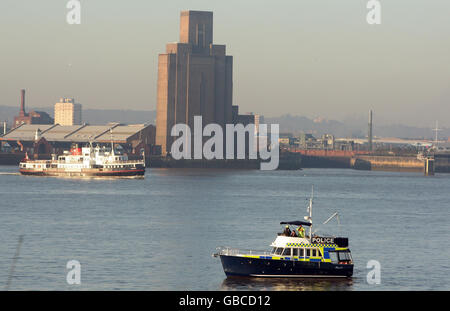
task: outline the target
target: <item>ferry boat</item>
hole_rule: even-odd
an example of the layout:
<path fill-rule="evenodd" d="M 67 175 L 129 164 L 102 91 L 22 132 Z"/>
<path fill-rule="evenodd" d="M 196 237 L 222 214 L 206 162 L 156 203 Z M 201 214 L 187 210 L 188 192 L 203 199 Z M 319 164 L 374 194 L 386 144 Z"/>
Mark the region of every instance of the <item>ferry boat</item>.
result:
<path fill-rule="evenodd" d="M 95 146 L 94 148 L 91 143 L 85 147 L 79 148 L 78 145 L 73 145 L 70 151 L 65 151 L 64 154 L 57 157 L 53 155 L 51 160 L 29 160 L 27 154 L 25 159 L 19 165 L 19 172 L 24 175 L 47 176 L 72 177 L 143 177 L 145 173 L 145 157 L 141 160 L 129 161 L 127 155 L 118 153 L 114 149 L 113 143 L 110 148 L 103 147 Z"/>
<path fill-rule="evenodd" d="M 226 247 L 220 247 L 213 257 L 220 257 L 224 271 L 227 276 L 236 276 L 276 278 L 306 278 L 310 277 L 341 278 L 351 277 L 353 273 L 353 262 L 348 243 L 348 238 L 331 236 L 319 236 L 313 233 L 312 212 L 312 196 L 308 207 L 309 215 L 303 218 L 307 221 L 295 221 L 279 222 L 286 227 L 284 233 L 279 233 L 275 240 L 271 245 L 272 250 L 267 252 L 238 250 Z M 303 226 L 308 227 L 309 234 L 301 234 Z M 331 220 L 338 213 L 334 213 L 324 224 Z"/>

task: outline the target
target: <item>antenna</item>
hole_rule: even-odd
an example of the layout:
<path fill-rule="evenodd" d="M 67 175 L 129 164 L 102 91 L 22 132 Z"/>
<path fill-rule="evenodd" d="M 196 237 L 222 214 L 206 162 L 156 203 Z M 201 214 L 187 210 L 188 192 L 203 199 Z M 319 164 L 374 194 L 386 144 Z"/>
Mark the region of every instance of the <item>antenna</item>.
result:
<path fill-rule="evenodd" d="M 335 212 L 334 214 L 330 216 L 327 220 L 323 222 L 323 224 L 327 224 L 330 220 L 331 221 L 335 216 L 336 218 L 339 226 L 340 224 L 339 216 L 338 212 Z"/>
<path fill-rule="evenodd" d="M 309 216 L 305 216 L 304 219 L 310 222 L 311 224 L 309 228 L 309 234 L 310 240 L 312 237 L 312 209 L 313 203 L 314 191 L 314 187 L 312 184 L 312 191 L 311 196 L 309 202 L 309 206 L 307 208 L 308 213 L 309 211 Z"/>
<path fill-rule="evenodd" d="M 433 129 L 431 130 L 435 131 L 435 142 L 436 146 L 438 142 L 438 131 L 440 131 L 443 129 L 439 129 L 438 125 L 438 121 L 436 119 L 436 127 Z"/>
<path fill-rule="evenodd" d="M 111 149 L 112 147 L 111 154 L 113 157 L 114 155 L 114 145 L 113 141 L 112 128 L 110 128 L 111 144 Z"/>

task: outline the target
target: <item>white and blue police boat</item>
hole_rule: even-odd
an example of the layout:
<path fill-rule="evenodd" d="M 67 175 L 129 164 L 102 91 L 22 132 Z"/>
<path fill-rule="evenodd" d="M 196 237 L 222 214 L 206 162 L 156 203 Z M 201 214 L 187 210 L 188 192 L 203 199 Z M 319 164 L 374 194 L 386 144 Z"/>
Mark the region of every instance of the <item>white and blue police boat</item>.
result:
<path fill-rule="evenodd" d="M 348 238 L 342 237 L 316 235 L 313 230 L 312 213 L 312 195 L 308 205 L 309 215 L 304 217 L 305 221 L 295 221 L 279 222 L 285 226 L 285 231 L 278 234 L 275 240 L 271 245 L 272 249 L 266 252 L 235 249 L 221 246 L 213 256 L 220 258 L 226 276 L 264 277 L 269 278 L 347 278 L 353 275 L 353 262 L 348 243 Z M 308 227 L 308 234 L 303 233 L 302 227 Z M 339 214 L 335 213 L 324 224 Z"/>

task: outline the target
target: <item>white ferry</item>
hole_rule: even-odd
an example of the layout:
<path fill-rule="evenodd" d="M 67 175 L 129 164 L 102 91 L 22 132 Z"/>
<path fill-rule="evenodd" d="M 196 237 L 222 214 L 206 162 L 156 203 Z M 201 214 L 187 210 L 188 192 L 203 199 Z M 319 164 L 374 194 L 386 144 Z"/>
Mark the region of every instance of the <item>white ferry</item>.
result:
<path fill-rule="evenodd" d="M 27 156 L 19 165 L 19 172 L 24 175 L 47 176 L 76 177 L 143 177 L 145 173 L 145 157 L 141 160 L 130 161 L 126 154 L 115 153 L 113 143 L 110 148 L 96 146 L 94 148 L 91 143 L 86 147 L 79 148 L 77 145 L 73 145 L 70 151 L 65 151 L 64 154 L 57 157 L 53 155 L 52 160 L 30 160 Z"/>
<path fill-rule="evenodd" d="M 264 277 L 281 278 L 334 277 L 351 277 L 353 273 L 353 262 L 350 250 L 348 246 L 348 238 L 340 237 L 315 235 L 312 229 L 312 197 L 308 206 L 309 216 L 304 217 L 306 221 L 295 221 L 281 222 L 280 224 L 285 226 L 285 231 L 279 234 L 271 245 L 272 251 L 247 251 L 222 247 L 212 256 L 220 258 L 225 274 L 229 276 Z M 309 234 L 305 233 L 303 226 L 309 227 Z M 338 214 L 334 213 L 324 224 Z"/>

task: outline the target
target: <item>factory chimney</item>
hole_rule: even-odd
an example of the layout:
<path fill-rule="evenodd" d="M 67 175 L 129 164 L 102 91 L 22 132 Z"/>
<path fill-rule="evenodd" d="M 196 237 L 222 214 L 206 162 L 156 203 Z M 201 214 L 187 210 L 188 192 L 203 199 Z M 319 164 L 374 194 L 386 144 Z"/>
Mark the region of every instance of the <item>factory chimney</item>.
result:
<path fill-rule="evenodd" d="M 21 92 L 21 104 L 20 109 L 19 116 L 24 117 L 26 115 L 25 112 L 25 89 L 22 89 Z"/>
<path fill-rule="evenodd" d="M 373 151 L 373 122 L 372 124 L 373 118 L 373 114 L 371 109 L 369 112 L 368 135 L 368 149 L 369 151 Z"/>

